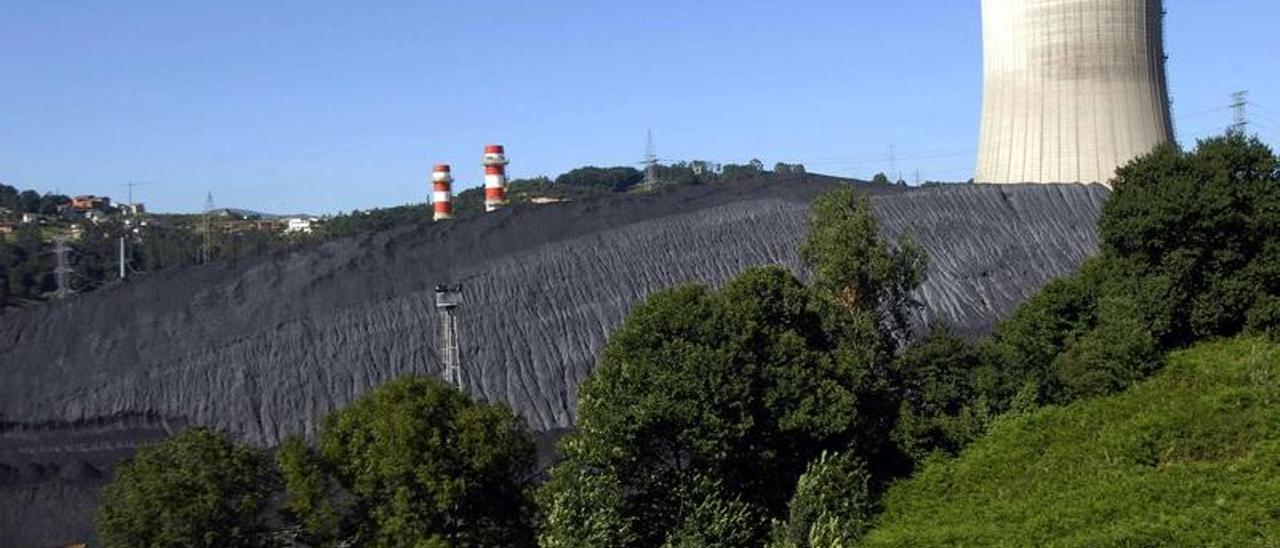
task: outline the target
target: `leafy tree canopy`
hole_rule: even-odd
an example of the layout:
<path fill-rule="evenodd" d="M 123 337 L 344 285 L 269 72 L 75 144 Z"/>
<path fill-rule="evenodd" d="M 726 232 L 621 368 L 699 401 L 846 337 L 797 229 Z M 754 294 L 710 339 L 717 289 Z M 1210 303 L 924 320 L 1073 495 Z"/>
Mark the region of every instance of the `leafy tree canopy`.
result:
<path fill-rule="evenodd" d="M 287 441 L 278 458 L 290 497 L 286 505 L 292 520 L 304 529 L 308 542 L 324 546 L 352 542 L 364 546 L 524 546 L 534 544 L 531 506 L 527 497 L 535 456 L 532 438 L 523 422 L 503 406 L 477 403 L 440 381 L 419 377 L 407 377 L 389 382 L 357 399 L 353 404 L 325 418 L 315 450 L 296 440 Z"/>
<path fill-rule="evenodd" d="M 642 182 L 644 178 L 643 173 L 635 168 L 625 167 L 600 168 L 592 166 L 588 166 L 572 170 L 559 176 L 555 180 L 555 184 L 559 185 L 595 188 L 617 192 L 622 192 Z"/>
<path fill-rule="evenodd" d="M 541 494 L 549 520 L 543 543 L 549 546 L 588 546 L 606 539 L 616 546 L 711 545 L 744 535 L 741 546 L 764 542 L 767 519 L 783 517 L 797 481 L 810 461 L 824 451 L 849 452 L 881 468 L 892 465 L 895 453 L 888 446 L 888 432 L 897 409 L 890 384 L 893 351 L 887 319 L 906 315 L 890 310 L 923 276 L 923 259 L 904 248 L 893 248 L 880 237 L 868 205 L 849 193 L 837 192 L 818 201 L 806 256 L 815 268 L 815 287 L 808 287 L 781 266 L 745 270 L 718 292 L 696 284 L 658 292 L 637 307 L 610 337 L 598 368 L 580 389 L 578 429 L 561 443 L 565 459 Z M 850 238 L 822 223 L 868 234 Z M 853 268 L 859 275 L 847 277 L 836 264 Z M 846 298 L 856 291 L 868 292 L 858 299 Z M 710 531 L 736 531 L 726 538 Z"/>
<path fill-rule="evenodd" d="M 776 548 L 829 548 L 849 546 L 855 543 L 870 526 L 876 507 L 871 474 L 859 459 L 849 454 L 832 454 L 824 453 L 812 463 L 798 481 L 795 493 L 789 505 L 788 520 L 776 530 L 772 545 Z"/>
<path fill-rule="evenodd" d="M 1195 151 L 1182 151 L 1169 144 L 1120 169 L 1100 220 L 1102 252 L 1074 276 L 1053 282 L 1002 323 L 986 346 L 1006 377 L 995 400 L 1010 402 L 1019 391 L 1029 389 L 1037 401 L 1057 402 L 1121 390 L 1161 367 L 1164 352 L 1209 337 L 1233 336 L 1243 331 L 1272 332 L 1280 316 L 1271 313 L 1280 288 L 1280 175 L 1274 153 L 1259 141 L 1235 132 L 1200 142 Z"/>
<path fill-rule="evenodd" d="M 96 519 L 98 531 L 106 546 L 133 547 L 195 546 L 200 547 L 241 547 L 266 545 L 268 538 L 261 517 L 276 484 L 269 459 L 264 452 L 235 444 L 223 435 L 204 429 L 190 429 L 156 446 L 140 449 L 136 455 L 118 466 L 113 481 L 103 489 Z"/>
<path fill-rule="evenodd" d="M 908 240 L 901 240 L 896 247 L 884 243 L 868 197 L 847 187 L 820 196 L 813 204 L 808 236 L 800 248 L 800 256 L 813 271 L 815 286 L 847 309 L 874 315 L 875 320 L 889 327 L 891 336 L 904 341 L 908 335 L 910 313 L 920 305 L 911 296 L 911 292 L 923 282 L 927 259 L 922 249 Z"/>

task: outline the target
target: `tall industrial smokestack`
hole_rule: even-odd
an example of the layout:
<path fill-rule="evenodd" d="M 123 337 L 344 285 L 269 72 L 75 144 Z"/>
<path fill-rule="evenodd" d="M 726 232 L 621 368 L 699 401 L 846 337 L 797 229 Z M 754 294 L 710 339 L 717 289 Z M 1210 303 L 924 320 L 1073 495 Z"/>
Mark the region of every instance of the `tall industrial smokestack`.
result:
<path fill-rule="evenodd" d="M 484 157 L 485 179 L 485 206 L 487 212 L 494 211 L 506 205 L 506 182 L 505 167 L 508 163 L 503 145 L 486 145 Z"/>
<path fill-rule="evenodd" d="M 985 83 L 980 143 L 975 181 L 992 183 L 1053 182 L 1108 183 L 1117 168 L 1172 138 L 1164 61 L 1161 0 L 982 0 Z"/>
<path fill-rule="evenodd" d="M 434 167 L 432 176 L 433 186 L 433 198 L 434 220 L 438 221 L 451 219 L 453 212 L 451 189 L 452 179 L 450 164 L 438 164 Z"/>

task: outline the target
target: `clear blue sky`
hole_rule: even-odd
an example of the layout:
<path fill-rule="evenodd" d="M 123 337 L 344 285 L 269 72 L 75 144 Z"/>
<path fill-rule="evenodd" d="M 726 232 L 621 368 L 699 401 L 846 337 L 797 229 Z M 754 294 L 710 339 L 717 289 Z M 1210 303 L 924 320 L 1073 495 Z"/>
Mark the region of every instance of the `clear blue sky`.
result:
<path fill-rule="evenodd" d="M 551 175 L 585 164 L 614 165 L 640 161 L 650 127 L 662 157 L 678 159 L 804 161 L 812 171 L 863 177 L 889 169 L 891 145 L 904 178 L 963 180 L 972 175 L 981 97 L 979 0 L 809 1 L 404 1 L 398 2 L 0 0 L 0 181 L 21 187 L 123 197 L 129 180 L 159 183 L 137 189 L 153 211 L 198 211 L 211 190 L 218 205 L 270 211 L 321 213 L 425 201 L 431 163 L 451 162 L 463 188 L 480 183 L 482 145 L 492 142 L 507 144 L 512 177 Z M 1274 144 L 1280 142 L 1280 3 L 1274 0 L 1167 0 L 1169 69 L 1178 133 L 1184 142 L 1229 124 L 1228 93 L 1247 88 L 1258 105 L 1258 131 Z"/>

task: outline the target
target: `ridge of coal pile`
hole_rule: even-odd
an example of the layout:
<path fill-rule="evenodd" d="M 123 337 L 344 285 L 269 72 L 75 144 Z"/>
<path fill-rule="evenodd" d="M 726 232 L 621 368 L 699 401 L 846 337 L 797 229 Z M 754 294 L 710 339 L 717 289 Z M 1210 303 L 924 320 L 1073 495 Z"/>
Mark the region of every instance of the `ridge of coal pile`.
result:
<path fill-rule="evenodd" d="M 590 371 L 605 338 L 632 305 L 654 291 L 683 282 L 721 283 L 750 265 L 783 264 L 799 272 L 796 254 L 812 199 L 847 180 L 810 175 L 792 180 L 681 188 L 643 195 L 617 195 L 556 204 L 520 206 L 443 224 L 424 222 L 243 261 L 179 269 L 0 318 L 0 465 L 14 472 L 0 476 L 0 545 L 62 542 L 48 531 L 87 531 L 93 493 L 113 464 L 137 446 L 190 424 L 225 429 L 252 443 L 271 447 L 289 433 L 313 433 L 317 419 L 384 381 L 405 373 L 441 374 L 434 341 L 438 327 L 433 288 L 438 284 L 462 283 L 464 304 L 458 311 L 464 381 L 473 394 L 507 403 L 540 432 L 558 432 L 572 425 L 578 384 Z M 941 317 L 967 333 L 980 333 L 1050 279 L 1072 272 L 1097 246 L 1096 219 L 1108 192 L 1098 185 L 955 186 L 910 189 L 857 184 L 875 195 L 874 209 L 888 235 L 908 234 L 930 254 L 930 270 L 919 297 L 927 304 L 918 322 Z"/>

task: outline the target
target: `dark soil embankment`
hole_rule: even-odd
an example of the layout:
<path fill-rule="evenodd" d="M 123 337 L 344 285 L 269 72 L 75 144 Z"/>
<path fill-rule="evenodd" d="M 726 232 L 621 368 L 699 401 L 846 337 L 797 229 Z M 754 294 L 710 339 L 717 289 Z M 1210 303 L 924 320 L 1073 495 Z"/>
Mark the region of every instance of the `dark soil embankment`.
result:
<path fill-rule="evenodd" d="M 20 471 L 25 464 L 80 462 L 105 474 L 122 450 L 186 424 L 220 427 L 256 444 L 272 445 L 289 432 L 312 432 L 316 419 L 383 381 L 404 373 L 439 374 L 433 338 L 437 327 L 432 288 L 441 283 L 463 283 L 465 303 L 459 315 L 465 380 L 472 393 L 508 403 L 540 432 L 572 426 L 577 384 L 587 375 L 606 336 L 633 303 L 656 290 L 689 280 L 718 284 L 748 266 L 776 263 L 797 267 L 795 248 L 803 235 L 808 201 L 839 182 L 813 175 L 800 181 L 686 188 L 653 195 L 612 196 L 561 204 L 519 207 L 451 223 L 423 223 L 237 263 L 183 269 L 0 318 L 0 463 Z M 879 187 L 875 207 L 887 233 L 910 235 L 930 253 L 930 277 L 921 292 L 926 316 L 947 319 L 967 332 L 981 332 L 1049 279 L 1070 272 L 1097 247 L 1095 223 L 1106 189 L 1080 186 L 963 186 L 914 190 Z M 29 503 L 20 511 L 0 506 L 0 545 L 22 545 L 35 538 L 14 533 L 85 527 L 83 518 L 39 523 Z M 58 498 L 23 492 L 30 503 Z M 46 474 L 50 486 L 74 482 Z M 33 489 L 31 481 L 1 489 Z"/>

